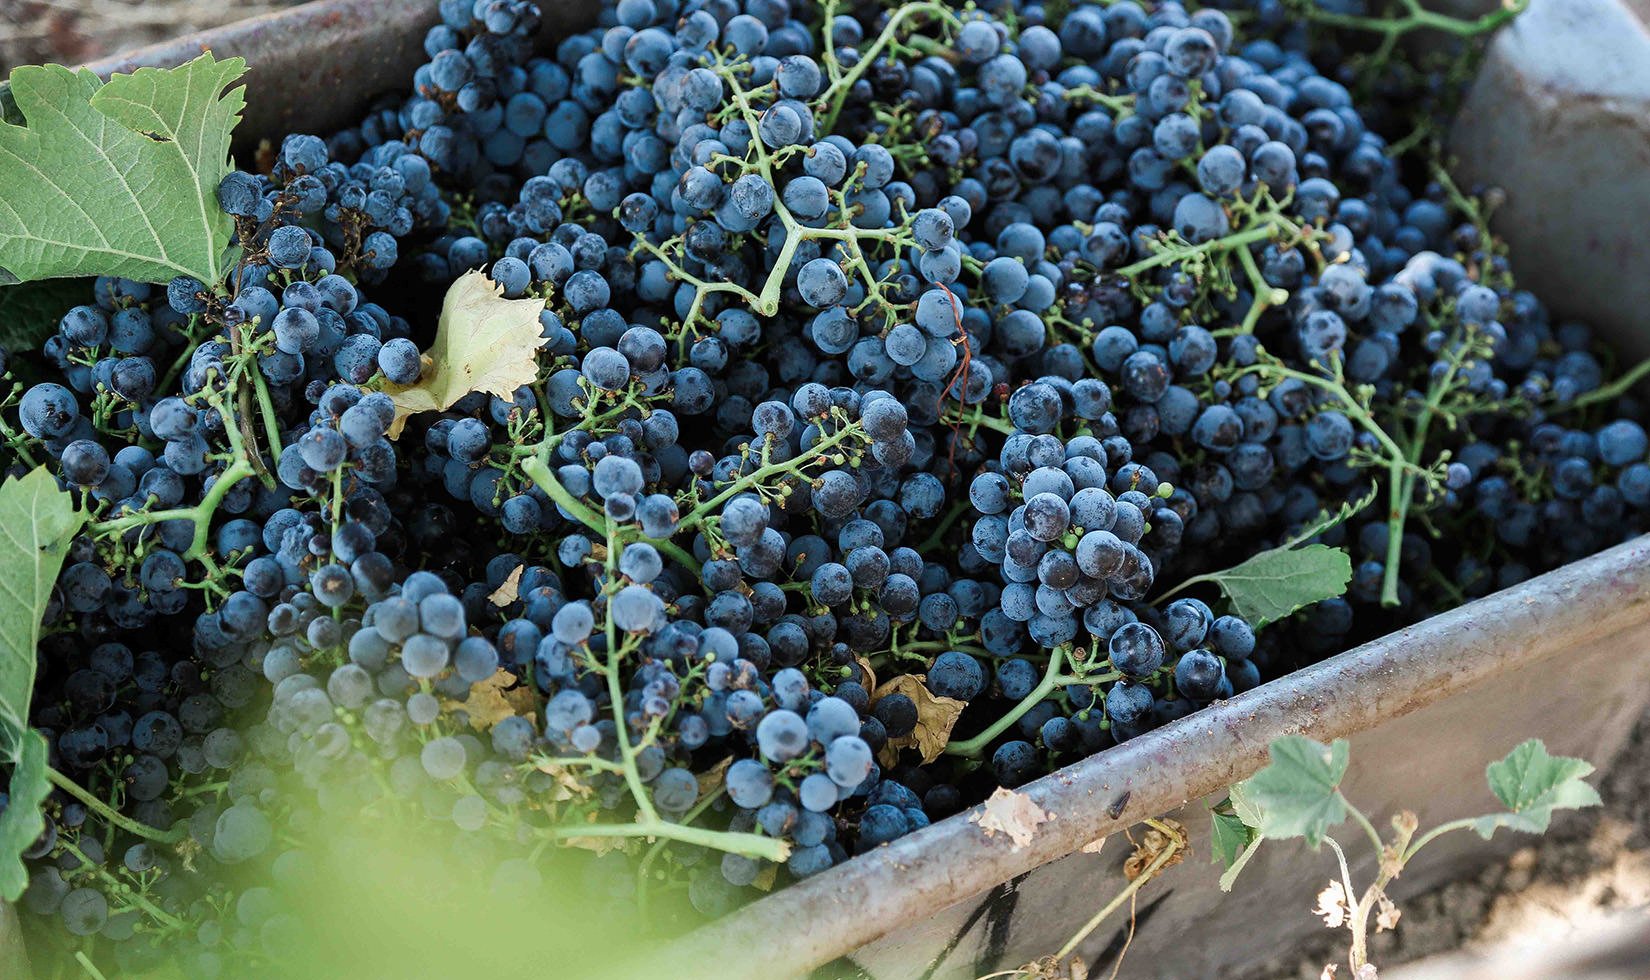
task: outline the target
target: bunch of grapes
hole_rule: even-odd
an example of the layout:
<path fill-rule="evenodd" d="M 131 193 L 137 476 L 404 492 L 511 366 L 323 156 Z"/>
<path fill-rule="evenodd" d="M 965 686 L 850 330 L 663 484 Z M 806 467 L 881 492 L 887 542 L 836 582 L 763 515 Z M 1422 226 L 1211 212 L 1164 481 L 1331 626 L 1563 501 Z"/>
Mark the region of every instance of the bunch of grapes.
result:
<path fill-rule="evenodd" d="M 217 192 L 241 253 L 226 282 L 99 280 L 37 351 L 12 350 L 38 377 L 0 400 L 8 472 L 46 465 L 89 512 L 52 593 L 31 722 L 48 735 L 60 775 L 24 904 L 137 970 L 183 942 L 202 976 L 280 954 L 293 925 L 277 900 L 332 815 L 412 811 L 461 837 L 503 843 L 514 875 L 544 848 L 618 842 L 591 874 L 681 883 L 702 913 L 721 914 L 775 881 L 807 877 L 1025 782 L 1383 631 L 1612 544 L 1650 524 L 1650 436 L 1583 325 L 1552 322 L 1456 187 L 1388 154 L 1386 103 L 1364 105 L 1264 3 L 1246 39 L 1222 10 L 1162 3 L 806 5 L 777 0 L 622 0 L 544 54 L 538 8 L 527 0 L 442 0 L 411 89 L 340 134 L 289 134 L 259 171 L 232 171 Z M 432 376 L 439 293 L 478 268 L 501 298 L 541 301 L 535 379 L 508 392 L 470 391 L 440 410 L 410 413 L 396 395 Z M 1304 539 L 1349 551 L 1352 585 L 1279 623 L 1247 619 L 1211 588 L 1183 594 L 1178 584 Z"/>

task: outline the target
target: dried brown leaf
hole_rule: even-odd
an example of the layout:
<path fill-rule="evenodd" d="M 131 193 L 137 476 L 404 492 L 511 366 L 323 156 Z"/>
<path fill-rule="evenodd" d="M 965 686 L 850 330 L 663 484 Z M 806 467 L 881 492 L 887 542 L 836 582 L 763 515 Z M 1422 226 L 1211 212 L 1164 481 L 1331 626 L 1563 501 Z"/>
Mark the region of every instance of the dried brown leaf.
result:
<path fill-rule="evenodd" d="M 696 779 L 701 799 L 719 791 L 722 786 L 724 775 L 735 759 L 730 755 L 721 760 L 709 769 L 696 774 Z"/>
<path fill-rule="evenodd" d="M 1018 850 L 1028 845 L 1034 838 L 1036 827 L 1055 818 L 1043 810 L 1028 796 L 1000 786 L 976 812 L 969 817 L 969 822 L 978 824 L 987 837 L 1002 833 L 1010 838 L 1012 850 Z"/>
<path fill-rule="evenodd" d="M 499 608 L 504 608 L 519 599 L 519 584 L 522 577 L 525 565 L 518 565 L 509 574 L 499 588 L 489 595 L 489 602 Z"/>
<path fill-rule="evenodd" d="M 1080 848 L 1081 852 L 1095 854 L 1100 853 L 1107 839 L 1106 835 L 1085 844 Z"/>
<path fill-rule="evenodd" d="M 444 705 L 448 710 L 460 709 L 466 712 L 471 726 L 478 731 L 486 731 L 505 718 L 514 716 L 531 717 L 536 706 L 533 692 L 527 685 L 518 685 L 518 679 L 508 671 L 501 668 L 490 677 L 472 685 L 467 699 L 461 702 L 448 700 Z"/>
<path fill-rule="evenodd" d="M 879 757 L 884 766 L 891 766 L 897 762 L 898 751 L 907 746 L 919 749 L 923 763 L 932 762 L 944 753 L 952 730 L 966 703 L 954 698 L 934 696 L 924 685 L 925 675 L 907 674 L 896 677 L 874 690 L 872 704 L 891 693 L 904 694 L 914 702 L 917 712 L 917 725 L 909 734 L 888 740 Z"/>
<path fill-rule="evenodd" d="M 418 382 L 409 386 L 386 384 L 384 390 L 396 404 L 396 414 L 388 433 L 391 439 L 398 437 L 408 417 L 424 412 L 444 410 L 470 392 L 486 392 L 508 400 L 520 386 L 532 383 L 538 375 L 537 353 L 544 338 L 538 318 L 546 303 L 542 298 L 505 299 L 501 287 L 479 271 L 471 271 L 458 278 L 446 292 L 435 339 L 430 350 L 423 355 L 423 372 Z"/>
<path fill-rule="evenodd" d="M 877 690 L 876 673 L 868 658 L 861 656 L 855 659 L 865 676 L 862 685 L 869 693 Z"/>
<path fill-rule="evenodd" d="M 577 798 L 589 798 L 593 793 L 593 789 L 576 775 L 570 768 L 552 764 L 541 760 L 534 763 L 536 769 L 552 776 L 555 786 L 549 795 L 547 802 L 558 803 Z"/>
<path fill-rule="evenodd" d="M 1124 871 L 1127 878 L 1132 881 L 1141 875 L 1159 856 L 1166 849 L 1173 845 L 1175 849 L 1165 863 L 1158 869 L 1158 873 L 1183 861 L 1187 853 L 1187 836 L 1183 825 L 1171 819 L 1162 818 L 1158 821 L 1173 833 L 1166 833 L 1149 824 L 1138 842 L 1134 842 L 1134 849 L 1124 863 Z"/>
<path fill-rule="evenodd" d="M 562 843 L 568 847 L 590 851 L 599 855 L 625 849 L 636 838 L 597 836 L 595 837 L 569 837 L 564 839 Z"/>

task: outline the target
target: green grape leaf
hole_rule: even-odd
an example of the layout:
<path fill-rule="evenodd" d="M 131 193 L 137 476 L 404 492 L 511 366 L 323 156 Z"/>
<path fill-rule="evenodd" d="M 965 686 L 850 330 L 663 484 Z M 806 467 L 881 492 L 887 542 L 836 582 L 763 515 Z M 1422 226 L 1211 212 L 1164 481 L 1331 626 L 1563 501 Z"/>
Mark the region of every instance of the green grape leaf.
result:
<path fill-rule="evenodd" d="M 142 68 L 104 83 L 88 70 L 73 71 L 58 65 L 18 67 L 11 76 L 10 93 L 28 125 L 0 124 L 0 283 L 66 276 L 110 275 L 159 284 L 184 274 L 212 285 L 222 279 L 233 225 L 217 204 L 216 189 L 229 168 L 230 135 L 244 106 L 244 87 L 223 91 L 246 71 L 243 58 L 217 60 L 208 52 L 175 69 Z"/>
<path fill-rule="evenodd" d="M 1244 784 L 1240 783 L 1230 787 L 1228 798 L 1234 813 L 1246 826 L 1252 829 L 1259 829 L 1261 821 L 1261 812 L 1250 797 L 1249 793 Z"/>
<path fill-rule="evenodd" d="M 1319 544 L 1293 548 L 1276 548 L 1261 552 L 1232 568 L 1198 577 L 1216 584 L 1231 602 L 1234 613 L 1257 627 L 1285 618 L 1304 606 L 1343 595 L 1351 578 L 1352 570 L 1350 559 L 1344 550 Z"/>
<path fill-rule="evenodd" d="M 1346 819 L 1345 803 L 1339 792 L 1339 785 L 1348 767 L 1348 744 L 1339 738 L 1329 746 L 1301 736 L 1283 736 L 1273 741 L 1269 747 L 1270 764 L 1239 785 L 1251 813 L 1258 817 L 1257 828 L 1263 837 L 1270 839 L 1303 837 L 1314 847 L 1320 843 L 1326 831 Z"/>
<path fill-rule="evenodd" d="M 21 477 L 7 479 L 0 489 L 0 746 L 5 762 L 16 758 L 21 735 L 28 730 L 29 704 L 35 679 L 36 653 L 45 608 L 71 539 L 84 521 L 84 514 L 75 510 L 70 495 L 59 489 L 55 477 L 42 466 Z"/>
<path fill-rule="evenodd" d="M 1222 864 L 1223 868 L 1230 869 L 1244 850 L 1256 837 L 1254 830 L 1243 823 L 1242 819 L 1233 813 L 1224 813 L 1217 810 L 1211 814 L 1212 820 L 1212 832 L 1211 847 L 1214 862 Z"/>
<path fill-rule="evenodd" d="M 39 809 L 48 792 L 46 741 L 28 725 L 42 617 L 71 539 L 85 519 L 48 470 L 42 467 L 0 485 L 0 762 L 12 765 L 8 805 L 0 816 L 0 900 L 16 900 L 27 883 L 20 857 L 45 828 Z"/>
<path fill-rule="evenodd" d="M 1491 790 L 1510 812 L 1489 815 L 1475 820 L 1472 829 L 1488 840 L 1499 826 L 1532 833 L 1545 833 L 1555 810 L 1576 809 L 1599 805 L 1601 800 L 1596 790 L 1582 780 L 1596 768 L 1583 759 L 1549 755 L 1543 741 L 1532 738 L 1517 746 L 1503 758 L 1486 766 L 1486 777 Z"/>
<path fill-rule="evenodd" d="M 15 901 L 21 896 L 28 882 L 28 872 L 21 859 L 22 852 L 32 846 L 46 828 L 41 808 L 51 789 L 48 779 L 47 743 L 40 733 L 31 729 L 23 731 L 12 766 L 12 773 L 8 787 L 9 801 L 0 813 L 0 901 Z"/>

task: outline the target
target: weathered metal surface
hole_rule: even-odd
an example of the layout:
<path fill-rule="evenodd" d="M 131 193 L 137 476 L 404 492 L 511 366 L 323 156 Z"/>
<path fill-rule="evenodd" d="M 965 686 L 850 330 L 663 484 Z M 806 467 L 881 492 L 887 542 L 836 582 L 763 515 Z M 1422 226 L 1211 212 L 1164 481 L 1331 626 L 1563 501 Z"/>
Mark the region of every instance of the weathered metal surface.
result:
<path fill-rule="evenodd" d="M 412 73 L 425 58 L 422 39 L 439 18 L 435 0 L 319 0 L 95 61 L 84 66 L 105 78 L 142 67 L 174 67 L 209 49 L 218 57 L 241 56 L 248 62 L 246 108 L 236 134 L 237 152 L 253 150 L 260 139 L 278 140 L 291 131 L 325 133 L 356 124 L 374 101 L 385 94 L 410 92 Z M 544 24 L 540 35 L 547 47 L 568 33 L 594 23 L 599 0 L 562 0 L 541 5 Z M 0 83 L 0 105 L 10 110 L 10 97 Z"/>

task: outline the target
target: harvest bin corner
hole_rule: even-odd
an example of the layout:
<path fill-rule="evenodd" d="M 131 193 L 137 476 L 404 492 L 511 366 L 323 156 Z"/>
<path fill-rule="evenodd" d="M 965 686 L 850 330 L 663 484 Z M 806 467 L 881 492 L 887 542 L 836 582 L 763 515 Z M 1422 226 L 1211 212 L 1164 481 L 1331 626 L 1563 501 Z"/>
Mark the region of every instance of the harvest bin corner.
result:
<path fill-rule="evenodd" d="M 714 956 L 723 977 L 868 976 L 882 980 L 969 977 L 1031 961 L 1059 947 L 1115 888 L 1127 844 L 1082 848 L 1146 818 L 1167 815 L 1186 825 L 1193 853 L 1140 903 L 1128 959 L 1163 977 L 1215 977 L 1256 964 L 1318 927 L 1306 905 L 1332 872 L 1328 857 L 1297 842 L 1264 848 L 1231 898 L 1221 894 L 1210 858 L 1207 804 L 1264 765 L 1269 742 L 1284 734 L 1351 739 L 1355 764 L 1345 787 L 1348 797 L 1381 819 L 1400 807 L 1415 808 L 1426 824 L 1472 815 L 1492 806 L 1481 779 L 1484 765 L 1527 737 L 1541 737 L 1555 754 L 1582 756 L 1603 768 L 1619 752 L 1650 699 L 1650 538 L 1640 538 L 1371 642 L 1104 751 L 1022 788 L 1052 818 L 1023 849 L 957 815 L 756 902 L 680 941 L 691 955 Z M 325 132 L 357 119 L 376 96 L 400 87 L 422 58 L 421 38 L 437 16 L 429 0 L 323 0 L 93 63 L 98 74 L 180 64 L 204 49 L 249 60 L 247 112 L 236 147 L 242 158 L 294 127 Z M 1514 834 L 1487 841 L 1451 834 L 1392 889 L 1399 897 L 1428 889 L 1525 842 Z M 595 0 L 545 4 L 545 44 L 595 21 Z M 1121 922 L 1091 936 L 1078 953 L 1107 969 L 1129 926 Z M 1567 283 L 1594 273 L 1547 266 L 1546 282 Z M 16 919 L 0 908 L 0 967 Z M 1470 132 L 1457 138 L 1472 171 L 1474 148 L 1487 145 Z M 1551 7 L 1608 6 L 1600 0 L 1551 0 Z M 762 957 L 725 957 L 726 949 L 761 949 Z M 1371 871 L 1375 855 L 1366 853 L 1353 875 Z M 1547 200 L 1548 210 L 1568 211 L 1568 202 Z M 1120 977 L 1145 976 L 1126 963 Z M 11 109 L 2 83 L 0 108 Z"/>

